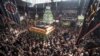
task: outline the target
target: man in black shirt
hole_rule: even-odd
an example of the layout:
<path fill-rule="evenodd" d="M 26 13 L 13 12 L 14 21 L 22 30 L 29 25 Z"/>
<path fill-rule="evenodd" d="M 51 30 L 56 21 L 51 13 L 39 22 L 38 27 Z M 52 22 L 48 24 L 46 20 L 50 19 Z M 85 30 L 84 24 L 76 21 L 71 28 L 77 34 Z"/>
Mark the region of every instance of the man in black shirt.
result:
<path fill-rule="evenodd" d="M 69 36 L 68 32 L 64 32 L 63 36 L 65 40 L 68 40 L 66 39 L 70 37 Z"/>

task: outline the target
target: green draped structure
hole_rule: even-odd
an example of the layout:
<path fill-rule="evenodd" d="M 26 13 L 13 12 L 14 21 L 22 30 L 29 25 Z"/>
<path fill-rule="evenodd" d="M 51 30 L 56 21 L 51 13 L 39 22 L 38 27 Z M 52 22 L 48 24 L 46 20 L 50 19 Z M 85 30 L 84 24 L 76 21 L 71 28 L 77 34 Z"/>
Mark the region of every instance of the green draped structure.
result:
<path fill-rule="evenodd" d="M 52 12 L 49 6 L 47 6 L 44 13 L 43 18 L 43 22 L 48 24 L 52 24 L 54 21 Z"/>

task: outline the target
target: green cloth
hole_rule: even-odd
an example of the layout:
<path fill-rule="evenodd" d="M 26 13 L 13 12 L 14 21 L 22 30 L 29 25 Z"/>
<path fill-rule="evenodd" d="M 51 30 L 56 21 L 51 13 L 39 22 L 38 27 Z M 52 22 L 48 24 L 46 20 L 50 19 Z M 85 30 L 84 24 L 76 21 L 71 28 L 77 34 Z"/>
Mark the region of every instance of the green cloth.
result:
<path fill-rule="evenodd" d="M 48 24 L 52 24 L 54 22 L 53 15 L 51 11 L 51 9 L 46 9 L 44 14 L 43 17 L 43 22 Z"/>

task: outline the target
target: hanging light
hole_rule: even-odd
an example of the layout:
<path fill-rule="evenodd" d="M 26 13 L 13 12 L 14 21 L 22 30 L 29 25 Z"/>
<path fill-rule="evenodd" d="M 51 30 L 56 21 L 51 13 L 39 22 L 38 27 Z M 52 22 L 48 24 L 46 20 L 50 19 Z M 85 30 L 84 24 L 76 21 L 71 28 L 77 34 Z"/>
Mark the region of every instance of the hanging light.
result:
<path fill-rule="evenodd" d="M 84 16 L 82 14 L 78 16 L 78 20 L 84 20 Z"/>
<path fill-rule="evenodd" d="M 37 4 L 36 6 L 36 10 L 35 19 L 38 19 L 39 15 L 38 17 L 37 10 Z"/>
<path fill-rule="evenodd" d="M 37 13 L 35 14 L 35 18 L 38 18 L 39 17 Z"/>
<path fill-rule="evenodd" d="M 46 6 L 46 10 L 47 8 L 49 11 L 50 7 L 51 6 Z"/>
<path fill-rule="evenodd" d="M 27 16 L 27 15 L 26 11 L 24 15 Z"/>

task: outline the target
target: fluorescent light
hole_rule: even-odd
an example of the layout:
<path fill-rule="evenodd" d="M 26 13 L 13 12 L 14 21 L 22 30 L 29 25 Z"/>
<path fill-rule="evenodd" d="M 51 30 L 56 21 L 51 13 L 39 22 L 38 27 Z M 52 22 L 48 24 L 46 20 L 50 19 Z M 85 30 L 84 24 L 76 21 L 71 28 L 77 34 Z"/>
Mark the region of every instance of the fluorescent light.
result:
<path fill-rule="evenodd" d="M 42 3 L 50 3 L 52 1 L 50 0 L 22 0 L 22 1 L 31 3 L 35 4 Z"/>
<path fill-rule="evenodd" d="M 54 2 L 58 2 L 63 0 L 54 0 Z"/>
<path fill-rule="evenodd" d="M 51 0 L 21 0 L 25 2 L 28 2 L 33 4 L 39 4 L 39 3 L 50 3 L 51 2 Z M 60 2 L 60 1 L 71 1 L 71 0 L 53 0 L 54 2 Z M 73 1 L 73 0 L 72 1 Z"/>

